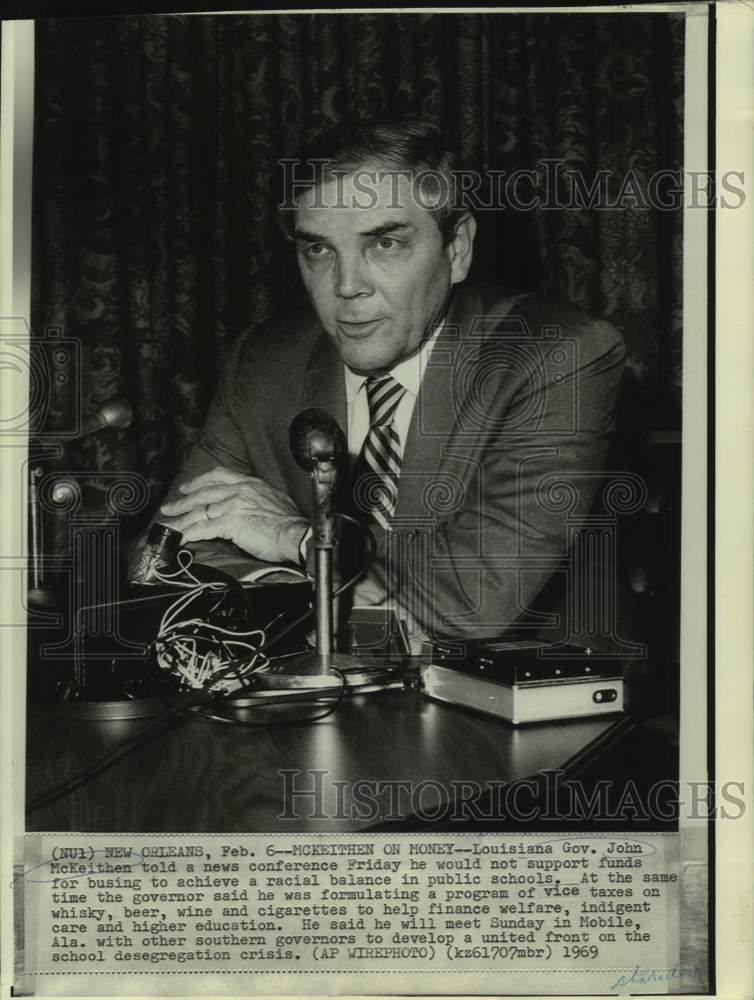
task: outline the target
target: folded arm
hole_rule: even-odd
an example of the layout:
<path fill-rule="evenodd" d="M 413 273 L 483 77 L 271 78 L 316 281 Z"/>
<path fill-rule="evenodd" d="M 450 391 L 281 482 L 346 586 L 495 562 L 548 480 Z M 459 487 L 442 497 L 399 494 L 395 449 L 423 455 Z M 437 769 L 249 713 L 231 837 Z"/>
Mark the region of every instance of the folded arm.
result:
<path fill-rule="evenodd" d="M 182 481 L 160 509 L 168 524 L 183 533 L 183 541 L 188 544 L 220 538 L 230 541 L 254 557 L 270 562 L 295 562 L 298 558 L 300 541 L 309 524 L 286 494 L 273 488 L 260 478 L 233 471 L 223 466 L 216 466 L 206 472 Z"/>
<path fill-rule="evenodd" d="M 153 519 L 180 531 L 198 561 L 220 565 L 237 562 L 244 554 L 268 562 L 298 562 L 299 544 L 308 523 L 285 491 L 274 488 L 257 474 L 244 436 L 243 411 L 238 398 L 253 391 L 252 387 L 239 385 L 240 358 L 248 343 L 242 336 L 232 349 L 200 435 L 187 461 L 172 483 Z"/>

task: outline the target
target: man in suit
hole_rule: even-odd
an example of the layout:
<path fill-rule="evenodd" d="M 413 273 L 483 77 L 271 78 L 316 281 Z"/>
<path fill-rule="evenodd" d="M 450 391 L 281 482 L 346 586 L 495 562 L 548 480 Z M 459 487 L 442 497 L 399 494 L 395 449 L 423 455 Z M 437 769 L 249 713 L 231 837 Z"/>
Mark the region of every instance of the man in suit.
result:
<path fill-rule="evenodd" d="M 200 438 L 158 515 L 193 543 L 223 538 L 259 559 L 293 564 L 307 554 L 310 503 L 310 479 L 289 454 L 288 429 L 294 414 L 311 405 L 331 412 L 346 431 L 350 461 L 342 474 L 357 512 L 371 523 L 378 540 L 378 558 L 368 578 L 359 584 L 358 602 L 394 602 L 428 634 L 497 636 L 515 623 L 552 624 L 547 605 L 555 581 L 571 577 L 563 571 L 573 525 L 589 512 L 604 467 L 624 360 L 622 339 L 612 327 L 566 305 L 464 285 L 472 261 L 475 218 L 455 197 L 454 162 L 435 126 L 417 121 L 367 123 L 323 135 L 301 156 L 282 215 L 313 310 L 290 319 L 267 322 L 236 342 Z"/>

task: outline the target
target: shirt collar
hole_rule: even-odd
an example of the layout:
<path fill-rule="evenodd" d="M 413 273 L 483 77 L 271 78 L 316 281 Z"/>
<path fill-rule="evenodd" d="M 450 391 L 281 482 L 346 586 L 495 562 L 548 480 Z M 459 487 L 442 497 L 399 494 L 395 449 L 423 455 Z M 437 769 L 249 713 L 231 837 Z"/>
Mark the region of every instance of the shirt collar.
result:
<path fill-rule="evenodd" d="M 432 335 L 424 341 L 419 352 L 400 362 L 389 370 L 389 374 L 405 389 L 415 397 L 418 395 L 424 374 L 431 352 L 444 325 L 444 320 L 438 326 Z M 347 404 L 352 403 L 369 376 L 356 373 L 344 365 Z"/>

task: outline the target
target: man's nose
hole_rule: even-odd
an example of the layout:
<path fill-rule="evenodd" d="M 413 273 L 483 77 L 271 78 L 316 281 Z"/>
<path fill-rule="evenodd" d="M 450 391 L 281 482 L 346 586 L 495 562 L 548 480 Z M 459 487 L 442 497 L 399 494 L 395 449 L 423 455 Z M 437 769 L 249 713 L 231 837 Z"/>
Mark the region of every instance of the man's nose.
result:
<path fill-rule="evenodd" d="M 365 262 L 359 254 L 341 256 L 338 261 L 336 276 L 335 292 L 338 297 L 351 298 L 371 294 L 373 289 Z"/>

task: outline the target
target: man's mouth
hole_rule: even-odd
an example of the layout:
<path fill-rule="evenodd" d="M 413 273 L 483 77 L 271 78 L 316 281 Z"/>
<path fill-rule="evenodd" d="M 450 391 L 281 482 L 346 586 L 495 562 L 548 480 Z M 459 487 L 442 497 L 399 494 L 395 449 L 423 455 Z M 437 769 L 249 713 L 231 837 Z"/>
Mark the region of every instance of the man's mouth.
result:
<path fill-rule="evenodd" d="M 353 339 L 360 339 L 369 336 L 378 330 L 384 321 L 384 318 L 362 321 L 350 321 L 340 320 L 336 321 L 338 329 L 348 338 Z"/>

